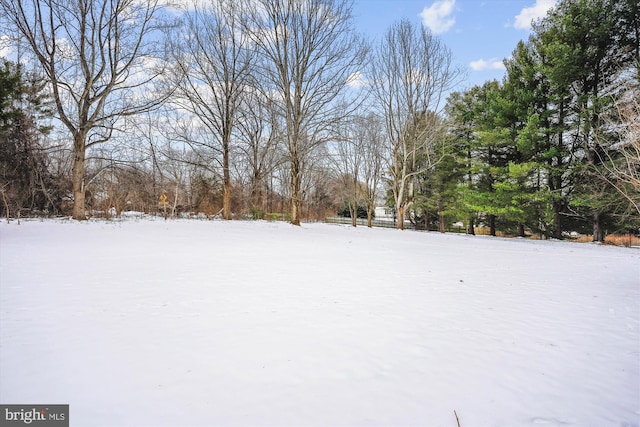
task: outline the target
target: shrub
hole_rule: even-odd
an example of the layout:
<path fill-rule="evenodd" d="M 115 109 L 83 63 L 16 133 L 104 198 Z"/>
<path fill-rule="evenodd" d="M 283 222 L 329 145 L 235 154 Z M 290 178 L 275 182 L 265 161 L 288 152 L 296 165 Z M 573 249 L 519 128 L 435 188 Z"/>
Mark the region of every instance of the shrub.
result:
<path fill-rule="evenodd" d="M 351 214 L 348 203 L 345 203 L 342 208 L 338 210 L 337 215 L 340 217 L 351 218 Z M 359 218 L 367 218 L 367 210 L 365 206 L 363 205 L 359 205 L 358 204 L 356 217 Z"/>

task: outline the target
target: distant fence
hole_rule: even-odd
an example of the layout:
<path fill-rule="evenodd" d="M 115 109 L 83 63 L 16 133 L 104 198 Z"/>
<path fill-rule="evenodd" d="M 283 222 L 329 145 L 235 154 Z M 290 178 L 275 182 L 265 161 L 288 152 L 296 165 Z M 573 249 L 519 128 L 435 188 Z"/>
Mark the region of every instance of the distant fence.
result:
<path fill-rule="evenodd" d="M 347 217 L 327 217 L 325 220 L 326 223 L 335 224 L 339 224 L 352 225 L 352 219 Z M 377 220 L 373 219 L 372 222 L 372 227 L 396 228 L 397 224 L 392 220 Z M 357 218 L 355 223 L 359 226 L 368 226 L 367 219 Z M 413 228 L 413 225 L 409 222 L 405 222 L 405 227 Z"/>
<path fill-rule="evenodd" d="M 391 219 L 374 219 L 372 222 L 372 227 L 391 228 L 397 228 L 397 222 Z M 325 223 L 352 225 L 352 222 L 351 218 L 345 217 L 329 217 L 325 219 Z M 426 231 L 424 224 L 416 224 L 412 223 L 408 220 L 405 220 L 404 224 L 404 228 L 408 230 Z M 361 218 L 356 219 L 356 226 L 367 226 L 367 219 Z M 429 231 L 438 231 L 434 228 L 430 228 Z M 457 229 L 447 230 L 448 231 L 458 231 Z"/>
<path fill-rule="evenodd" d="M 425 228 L 424 224 L 412 224 L 409 220 L 405 220 L 404 225 L 404 229 L 418 231 L 439 231 L 437 227 L 432 226 L 427 230 Z M 372 227 L 393 228 L 397 228 L 397 224 L 394 220 L 388 219 L 374 219 L 372 222 Z M 327 217 L 324 222 L 331 224 L 337 224 L 352 225 L 352 221 L 351 218 L 345 217 Z M 451 227 L 447 226 L 446 232 L 461 233 L 466 233 L 466 229 L 462 227 Z M 367 219 L 359 218 L 355 221 L 357 226 L 367 226 Z M 476 234 L 485 234 L 485 233 L 480 232 Z M 486 234 L 489 234 L 487 228 Z"/>

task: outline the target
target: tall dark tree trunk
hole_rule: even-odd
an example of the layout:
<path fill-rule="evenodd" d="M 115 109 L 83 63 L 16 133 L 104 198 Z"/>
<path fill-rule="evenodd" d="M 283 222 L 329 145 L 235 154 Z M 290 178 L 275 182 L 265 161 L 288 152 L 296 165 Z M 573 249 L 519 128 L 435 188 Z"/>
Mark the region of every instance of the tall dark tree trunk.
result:
<path fill-rule="evenodd" d="M 489 215 L 489 221 L 490 235 L 495 237 L 496 235 L 496 219 L 495 215 Z"/>
<path fill-rule="evenodd" d="M 445 219 L 443 214 L 441 212 L 439 215 L 439 229 L 440 233 L 445 233 L 446 229 Z"/>
<path fill-rule="evenodd" d="M 562 208 L 559 202 L 554 202 L 553 205 L 554 212 L 553 229 L 553 237 L 557 239 L 562 239 L 562 232 L 561 213 Z"/>
<path fill-rule="evenodd" d="M 602 222 L 602 215 L 599 213 L 593 213 L 593 242 L 604 242 L 605 236 L 604 230 Z"/>
<path fill-rule="evenodd" d="M 429 222 L 430 224 L 429 217 L 430 215 L 428 210 L 425 210 L 424 215 L 424 230 L 428 232 L 429 230 Z M 418 229 L 418 224 L 416 220 L 416 229 Z"/>
<path fill-rule="evenodd" d="M 518 236 L 521 237 L 525 237 L 525 231 L 524 224 L 522 223 L 518 223 Z"/>
<path fill-rule="evenodd" d="M 474 218 L 472 217 L 469 218 L 469 223 L 467 229 L 467 234 L 471 235 L 475 235 Z"/>

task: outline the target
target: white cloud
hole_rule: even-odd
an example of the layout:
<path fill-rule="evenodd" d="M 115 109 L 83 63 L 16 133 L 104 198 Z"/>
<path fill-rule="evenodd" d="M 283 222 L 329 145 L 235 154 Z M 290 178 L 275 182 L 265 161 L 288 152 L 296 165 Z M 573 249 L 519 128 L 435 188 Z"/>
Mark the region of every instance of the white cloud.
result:
<path fill-rule="evenodd" d="M 11 38 L 7 35 L 2 34 L 4 35 L 0 35 L 0 57 L 7 58 L 13 53 L 12 49 L 11 48 Z"/>
<path fill-rule="evenodd" d="M 519 14 L 515 18 L 514 27 L 517 29 L 529 30 L 531 27 L 531 23 L 536 20 L 545 16 L 548 10 L 555 6 L 558 0 L 536 0 L 534 6 L 523 8 Z"/>
<path fill-rule="evenodd" d="M 189 11 L 195 8 L 197 4 L 197 0 L 165 0 L 160 2 L 161 5 L 167 8 L 174 13 L 178 14 L 187 11 Z"/>
<path fill-rule="evenodd" d="M 487 60 L 479 59 L 470 63 L 470 67 L 475 71 L 490 70 L 496 70 L 505 69 L 503 62 L 498 60 L 493 59 Z"/>
<path fill-rule="evenodd" d="M 422 19 L 423 24 L 431 30 L 435 34 L 440 34 L 449 30 L 455 23 L 455 19 L 452 15 L 454 10 L 455 0 L 437 0 L 430 7 L 425 7 L 419 15 Z"/>
<path fill-rule="evenodd" d="M 349 76 L 347 79 L 347 85 L 352 88 L 354 89 L 358 89 L 364 87 L 367 83 L 367 82 L 364 78 L 364 77 L 360 71 L 357 71 Z"/>

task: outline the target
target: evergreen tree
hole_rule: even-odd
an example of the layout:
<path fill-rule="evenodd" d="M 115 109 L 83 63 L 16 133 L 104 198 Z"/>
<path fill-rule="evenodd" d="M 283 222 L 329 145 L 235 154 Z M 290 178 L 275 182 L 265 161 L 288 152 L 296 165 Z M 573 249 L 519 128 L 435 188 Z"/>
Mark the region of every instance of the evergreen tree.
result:
<path fill-rule="evenodd" d="M 493 235 L 497 229 L 510 230 L 517 226 L 518 235 L 524 235 L 526 228 L 548 237 L 562 238 L 564 230 L 582 230 L 588 224 L 593 227 L 594 240 L 603 241 L 606 227 L 614 227 L 612 219 L 628 218 L 629 192 L 621 191 L 611 176 L 617 158 L 628 158 L 628 144 L 619 131 L 625 124 L 610 119 L 614 110 L 625 98 L 633 98 L 630 81 L 640 82 L 638 41 L 640 33 L 637 0 L 562 0 L 546 17 L 535 24 L 529 40 L 518 44 L 511 58 L 505 61 L 507 73 L 501 84 L 494 81 L 451 96 L 447 109 L 450 133 L 454 138 L 456 161 L 442 166 L 450 171 L 449 178 L 457 183 L 457 212 L 468 219 L 472 233 L 474 220 L 481 219 L 487 223 Z M 447 174 L 440 170 L 439 175 L 423 185 L 435 199 L 443 186 L 438 180 Z"/>
<path fill-rule="evenodd" d="M 456 212 L 456 218 L 466 224 L 466 233 L 475 235 L 475 224 L 478 213 L 468 202 L 475 187 L 473 171 L 473 164 L 475 152 L 476 140 L 475 130 L 476 126 L 473 108 L 476 93 L 479 89 L 475 87 L 465 92 L 454 92 L 449 98 L 445 110 L 447 115 L 450 143 L 452 150 L 452 161 L 441 164 L 448 165 L 456 172 L 453 176 L 455 187 L 452 204 Z"/>
<path fill-rule="evenodd" d="M 557 173 L 562 163 L 563 150 L 559 149 L 556 143 L 562 140 L 552 138 L 551 125 L 555 111 L 551 106 L 552 104 L 548 79 L 541 71 L 541 60 L 534 43 L 532 39 L 528 42 L 520 42 L 509 60 L 505 61 L 507 72 L 504 83 L 506 96 L 510 97 L 513 107 L 513 118 L 516 129 L 517 166 L 512 166 L 511 179 L 519 182 L 516 197 L 523 212 L 518 215 L 518 220 L 525 223 L 518 224 L 518 234 L 523 236 L 525 227 L 548 238 L 552 232 L 558 237 L 561 232 L 561 215 L 563 211 L 563 185 L 562 174 Z"/>
<path fill-rule="evenodd" d="M 38 127 L 39 118 L 51 114 L 46 105 L 47 97 L 43 91 L 43 85 L 38 79 L 27 76 L 19 65 L 3 60 L 0 67 L 0 212 L 6 216 L 20 216 L 22 209 L 43 211 L 45 210 L 58 211 L 61 203 L 60 188 L 59 184 L 53 182 L 53 178 L 47 169 L 48 157 L 41 143 L 41 137 L 49 131 L 49 127 Z"/>
<path fill-rule="evenodd" d="M 620 95 L 620 73 L 633 58 L 633 38 L 623 32 L 633 24 L 637 25 L 637 18 L 630 18 L 627 9 L 621 8 L 614 0 L 564 0 L 549 15 L 535 26 L 536 46 L 541 58 L 541 70 L 549 80 L 555 113 L 551 128 L 555 161 L 549 174 L 555 190 L 560 190 L 562 194 L 553 201 L 568 200 L 570 206 L 588 209 L 592 220 L 594 241 L 603 241 L 605 220 L 616 204 L 602 202 L 603 183 L 595 182 L 593 170 L 601 168 L 605 153 L 611 150 L 616 139 L 605 124 L 604 118 L 615 104 Z M 626 6 L 637 9 L 637 3 L 625 1 Z M 569 197 L 573 191 L 579 192 Z"/>

